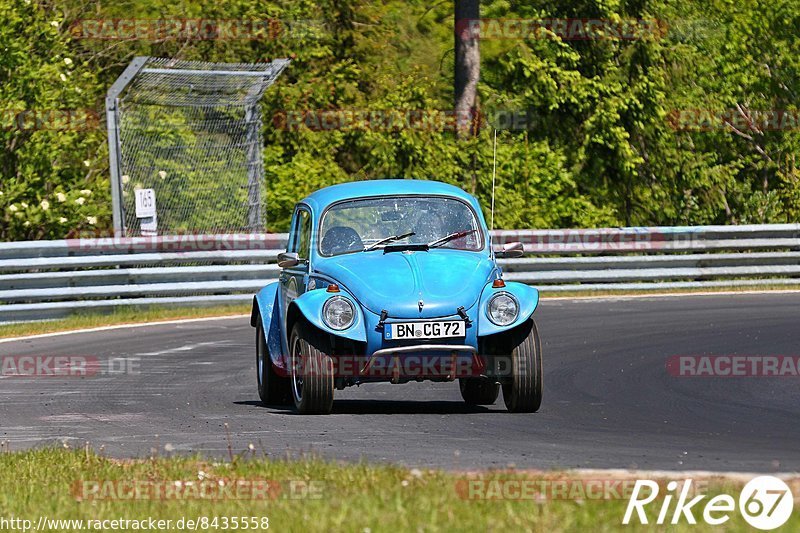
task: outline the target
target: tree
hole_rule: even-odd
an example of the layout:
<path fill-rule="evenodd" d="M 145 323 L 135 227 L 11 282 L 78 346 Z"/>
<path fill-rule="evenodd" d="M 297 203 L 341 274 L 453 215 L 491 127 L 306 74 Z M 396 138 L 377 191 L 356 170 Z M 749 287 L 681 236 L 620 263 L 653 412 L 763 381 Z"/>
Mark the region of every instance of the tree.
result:
<path fill-rule="evenodd" d="M 474 135 L 474 118 L 477 114 L 477 102 L 478 84 L 480 76 L 480 61 L 479 36 L 473 29 L 480 18 L 479 0 L 455 0 L 455 66 L 454 87 L 455 101 L 454 110 L 456 114 L 457 131 L 460 137 Z"/>

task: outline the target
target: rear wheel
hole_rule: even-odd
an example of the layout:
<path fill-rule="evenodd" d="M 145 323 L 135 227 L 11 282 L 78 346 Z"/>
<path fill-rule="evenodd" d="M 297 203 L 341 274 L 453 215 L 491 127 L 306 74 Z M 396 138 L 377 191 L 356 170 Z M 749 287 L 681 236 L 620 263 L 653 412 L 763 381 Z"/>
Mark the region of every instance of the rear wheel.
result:
<path fill-rule="evenodd" d="M 302 414 L 327 414 L 331 412 L 333 404 L 334 388 L 334 381 L 333 360 L 330 354 L 332 350 L 327 336 L 318 330 L 303 323 L 299 322 L 294 325 L 290 339 L 291 367 L 290 373 L 292 394 L 297 411 Z"/>
<path fill-rule="evenodd" d="M 256 364 L 258 391 L 261 401 L 266 405 L 285 405 L 289 403 L 290 397 L 289 379 L 278 375 L 275 371 L 268 349 L 264 330 L 260 318 L 256 328 Z"/>
<path fill-rule="evenodd" d="M 499 394 L 500 386 L 496 381 L 480 377 L 482 378 L 459 378 L 459 384 L 462 397 L 467 404 L 474 405 L 489 405 L 494 404 L 497 399 Z"/>
<path fill-rule="evenodd" d="M 511 377 L 502 385 L 504 402 L 509 412 L 524 413 L 536 412 L 541 407 L 543 380 L 541 342 L 535 322 L 531 318 L 511 333 L 509 338 L 510 344 L 508 345 L 511 358 Z"/>

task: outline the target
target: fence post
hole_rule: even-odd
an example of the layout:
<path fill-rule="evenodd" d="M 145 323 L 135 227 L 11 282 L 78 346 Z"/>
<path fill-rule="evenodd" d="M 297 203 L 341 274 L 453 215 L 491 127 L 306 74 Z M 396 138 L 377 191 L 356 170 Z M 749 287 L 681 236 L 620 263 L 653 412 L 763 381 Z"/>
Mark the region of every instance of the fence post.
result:
<path fill-rule="evenodd" d="M 118 97 L 143 67 L 149 58 L 145 56 L 137 56 L 133 60 L 114 83 L 108 91 L 105 102 L 109 152 L 110 183 L 112 195 L 113 224 L 115 237 L 125 237 L 125 222 L 121 183 L 120 166 L 121 149 L 119 135 Z"/>

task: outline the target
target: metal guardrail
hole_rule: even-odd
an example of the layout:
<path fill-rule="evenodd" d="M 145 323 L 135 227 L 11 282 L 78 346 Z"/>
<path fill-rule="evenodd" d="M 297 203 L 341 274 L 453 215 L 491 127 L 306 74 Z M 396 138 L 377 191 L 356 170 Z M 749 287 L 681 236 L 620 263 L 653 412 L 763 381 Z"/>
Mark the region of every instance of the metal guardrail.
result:
<path fill-rule="evenodd" d="M 49 318 L 80 310 L 104 309 L 128 305 L 209 305 L 248 302 L 254 292 L 278 277 L 277 254 L 285 249 L 287 234 L 232 235 L 113 239 L 83 239 L 0 243 L 0 322 Z M 779 285 L 800 285 L 800 224 L 767 225 L 627 228 L 588 230 L 503 230 L 492 233 L 495 246 L 517 241 L 525 244 L 526 257 L 500 260 L 506 279 L 535 285 L 543 291 L 650 290 L 659 289 Z"/>

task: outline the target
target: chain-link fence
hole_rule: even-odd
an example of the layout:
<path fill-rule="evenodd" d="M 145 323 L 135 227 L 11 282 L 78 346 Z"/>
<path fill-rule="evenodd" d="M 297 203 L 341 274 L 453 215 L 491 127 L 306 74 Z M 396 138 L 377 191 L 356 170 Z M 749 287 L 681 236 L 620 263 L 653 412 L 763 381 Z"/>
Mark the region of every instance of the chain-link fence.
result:
<path fill-rule="evenodd" d="M 115 231 L 120 236 L 135 236 L 141 233 L 141 221 L 135 216 L 135 190 L 154 189 L 156 196 L 158 234 L 262 232 L 266 228 L 265 185 L 263 173 L 260 98 L 288 64 L 287 59 L 258 64 L 209 63 L 145 57 L 135 59 L 110 90 L 107 99 L 107 110 Z"/>

